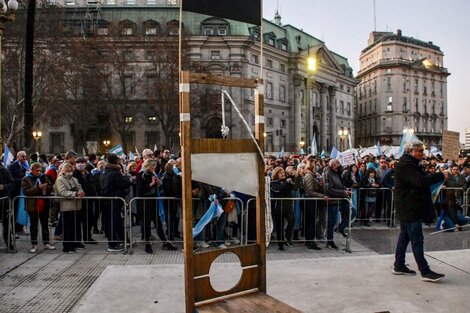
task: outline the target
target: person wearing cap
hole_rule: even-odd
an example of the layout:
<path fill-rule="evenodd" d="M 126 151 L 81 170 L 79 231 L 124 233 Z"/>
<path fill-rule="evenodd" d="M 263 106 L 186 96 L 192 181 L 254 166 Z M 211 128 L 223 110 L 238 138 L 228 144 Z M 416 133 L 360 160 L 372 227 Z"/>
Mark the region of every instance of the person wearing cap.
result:
<path fill-rule="evenodd" d="M 64 162 L 69 163 L 73 166 L 74 170 L 75 169 L 75 165 L 78 155 L 75 151 L 71 150 L 70 150 L 65 154 L 64 158 Z"/>

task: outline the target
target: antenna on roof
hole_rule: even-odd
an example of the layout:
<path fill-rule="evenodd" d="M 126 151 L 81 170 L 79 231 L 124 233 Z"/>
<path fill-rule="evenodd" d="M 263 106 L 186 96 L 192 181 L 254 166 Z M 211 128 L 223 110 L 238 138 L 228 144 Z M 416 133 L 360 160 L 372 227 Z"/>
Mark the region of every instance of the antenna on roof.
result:
<path fill-rule="evenodd" d="M 376 4 L 375 0 L 373 0 L 373 6 L 374 22 L 374 31 L 376 31 Z"/>

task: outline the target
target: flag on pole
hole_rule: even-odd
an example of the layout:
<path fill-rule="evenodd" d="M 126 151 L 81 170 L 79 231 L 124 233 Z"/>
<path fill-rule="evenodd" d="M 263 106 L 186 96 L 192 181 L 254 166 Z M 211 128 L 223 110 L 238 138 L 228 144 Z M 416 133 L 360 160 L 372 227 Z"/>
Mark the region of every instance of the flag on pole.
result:
<path fill-rule="evenodd" d="M 311 149 L 311 154 L 313 155 L 317 155 L 318 153 L 318 149 L 316 141 L 316 136 L 314 135 L 313 137 Z"/>
<path fill-rule="evenodd" d="M 382 151 L 380 143 L 380 140 L 377 144 L 377 147 L 376 156 L 380 157 L 382 155 Z"/>
<path fill-rule="evenodd" d="M 6 144 L 4 146 L 3 166 L 6 168 L 7 167 L 13 162 L 14 158 L 13 154 L 11 152 Z"/>
<path fill-rule="evenodd" d="M 320 155 L 321 160 L 322 159 L 326 158 L 326 153 L 323 149 Z"/>
<path fill-rule="evenodd" d="M 118 145 L 108 150 L 108 153 L 112 153 L 117 155 L 120 156 L 124 154 L 124 152 L 121 144 L 118 144 Z"/>
<path fill-rule="evenodd" d="M 278 155 L 278 158 L 282 158 L 284 155 L 284 147 L 282 147 L 282 148 Z"/>
<path fill-rule="evenodd" d="M 332 149 L 331 154 L 330 152 L 330 157 L 333 159 L 337 158 L 338 154 L 338 151 L 336 147 L 334 146 Z"/>
<path fill-rule="evenodd" d="M 130 150 L 129 152 L 129 161 L 134 161 L 135 159 L 135 157 L 134 152 L 133 154 Z"/>
<path fill-rule="evenodd" d="M 182 0 L 182 10 L 221 18 L 225 18 L 233 20 L 261 26 L 261 0 L 186 0 Z"/>
<path fill-rule="evenodd" d="M 154 149 L 153 150 L 154 152 L 158 150 L 157 146 L 158 145 L 154 144 Z"/>
<path fill-rule="evenodd" d="M 349 145 L 349 149 L 353 149 L 351 137 L 351 135 L 352 134 L 348 133 L 348 139 Z"/>
<path fill-rule="evenodd" d="M 136 146 L 135 145 L 135 149 L 137 156 L 141 157 L 140 156 L 140 154 Z"/>

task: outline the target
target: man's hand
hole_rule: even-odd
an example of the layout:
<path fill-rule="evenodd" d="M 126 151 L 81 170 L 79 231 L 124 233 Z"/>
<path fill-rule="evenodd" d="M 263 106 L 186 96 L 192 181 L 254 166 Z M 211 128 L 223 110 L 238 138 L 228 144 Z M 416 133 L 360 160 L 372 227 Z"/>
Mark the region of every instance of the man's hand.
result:
<path fill-rule="evenodd" d="M 86 194 L 82 191 L 78 191 L 76 194 L 77 197 L 80 198 L 84 197 L 85 195 Z"/>
<path fill-rule="evenodd" d="M 47 185 L 47 183 L 42 183 L 44 184 L 40 184 L 38 185 L 39 189 L 43 190 L 41 191 L 46 191 Z"/>

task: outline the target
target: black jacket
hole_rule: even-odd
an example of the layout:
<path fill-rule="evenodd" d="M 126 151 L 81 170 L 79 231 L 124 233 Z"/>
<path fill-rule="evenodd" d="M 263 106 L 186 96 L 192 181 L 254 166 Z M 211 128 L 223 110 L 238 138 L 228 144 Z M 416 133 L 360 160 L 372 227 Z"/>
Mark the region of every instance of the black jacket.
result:
<path fill-rule="evenodd" d="M 10 196 L 13 191 L 15 188 L 15 183 L 9 171 L 1 165 L 0 166 L 0 185 L 3 185 L 3 190 L 0 190 L 0 198 Z"/>
<path fill-rule="evenodd" d="M 130 190 L 131 182 L 128 177 L 121 174 L 121 166 L 112 164 L 106 164 L 105 168 L 100 177 L 100 191 L 102 196 L 113 197 L 120 197 L 124 198 L 128 194 Z"/>
<path fill-rule="evenodd" d="M 94 187 L 95 181 L 94 183 L 93 177 L 90 172 L 85 171 L 85 174 L 83 174 L 79 171 L 78 170 L 74 170 L 73 175 L 78 181 L 82 187 L 86 197 L 96 196 L 95 185 Z"/>
<path fill-rule="evenodd" d="M 271 189 L 271 204 L 272 214 L 276 215 L 277 214 L 284 214 L 288 211 L 294 209 L 294 200 L 274 200 L 277 198 L 292 198 L 292 190 L 297 190 L 297 186 L 293 183 L 290 183 L 286 180 L 282 181 L 278 180 L 273 180 L 270 185 Z"/>
<path fill-rule="evenodd" d="M 12 190 L 11 197 L 14 197 L 20 195 L 22 181 L 26 174 L 26 170 L 21 166 L 18 160 L 17 160 L 8 166 L 8 170 L 10 173 L 13 179 L 15 184 L 15 188 Z"/>
<path fill-rule="evenodd" d="M 419 164 L 419 160 L 413 157 L 409 154 L 404 154 L 400 159 L 395 169 L 395 186 L 394 201 L 398 220 L 405 222 L 432 222 L 435 216 L 431 195 L 430 186 L 444 180 L 444 176 L 442 173 L 426 174 L 424 170 Z"/>

